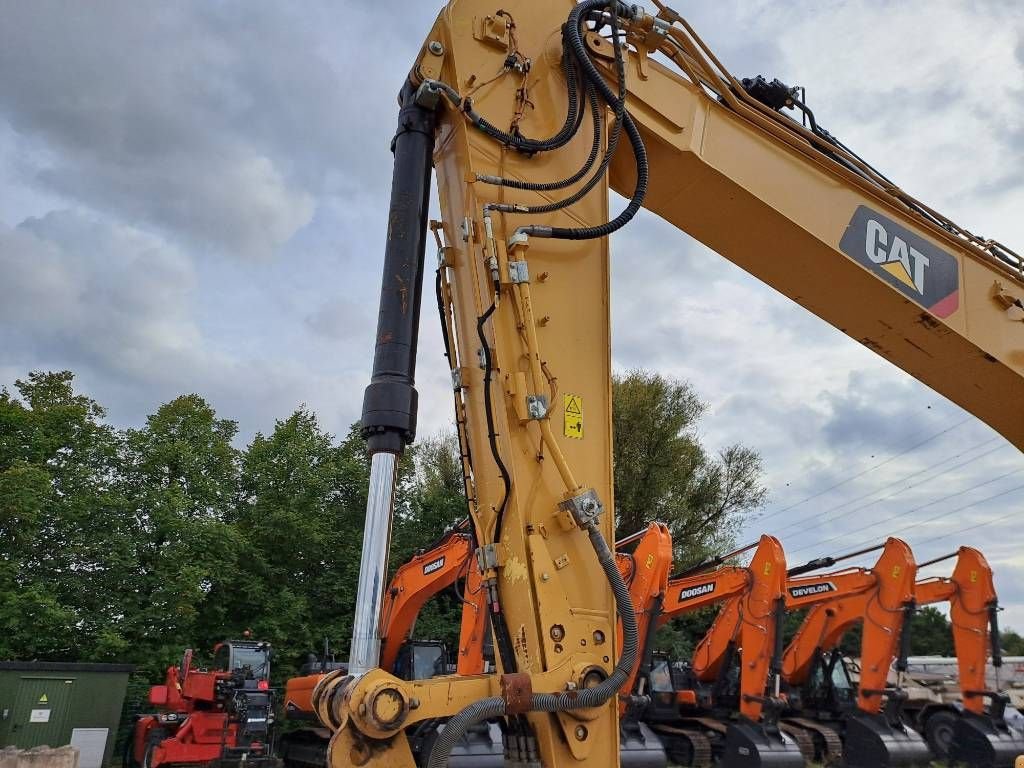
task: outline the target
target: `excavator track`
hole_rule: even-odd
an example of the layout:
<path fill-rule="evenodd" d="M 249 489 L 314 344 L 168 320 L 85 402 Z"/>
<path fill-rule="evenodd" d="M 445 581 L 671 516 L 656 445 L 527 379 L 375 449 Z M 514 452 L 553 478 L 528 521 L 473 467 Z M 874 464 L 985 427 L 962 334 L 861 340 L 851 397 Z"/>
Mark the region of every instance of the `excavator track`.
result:
<path fill-rule="evenodd" d="M 786 723 L 779 723 L 779 729 L 784 733 L 795 741 L 804 759 L 809 763 L 814 763 L 817 757 L 816 750 L 813 738 L 806 729 Z"/>
<path fill-rule="evenodd" d="M 843 757 L 843 745 L 838 733 L 830 727 L 806 718 L 786 718 L 783 724 L 814 733 L 815 749 L 815 758 L 827 765 L 841 765 Z"/>
<path fill-rule="evenodd" d="M 690 768 L 712 768 L 713 762 L 713 753 L 710 739 L 703 732 L 666 725 L 651 726 L 662 739 L 665 744 L 666 753 L 671 761 Z"/>

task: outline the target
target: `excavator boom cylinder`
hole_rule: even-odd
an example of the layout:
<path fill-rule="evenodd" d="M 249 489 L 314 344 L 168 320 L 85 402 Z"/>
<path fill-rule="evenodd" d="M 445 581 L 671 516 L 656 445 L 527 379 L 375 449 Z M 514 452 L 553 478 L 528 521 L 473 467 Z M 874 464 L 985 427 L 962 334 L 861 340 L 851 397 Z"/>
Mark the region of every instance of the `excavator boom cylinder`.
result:
<path fill-rule="evenodd" d="M 434 139 L 435 120 L 433 110 L 418 104 L 416 87 L 408 81 L 400 94 L 401 107 L 397 132 L 393 141 L 394 167 L 372 379 L 363 396 L 362 430 L 372 456 L 370 481 L 349 666 L 350 675 L 359 675 L 378 666 L 380 651 L 380 610 L 386 583 L 397 457 L 415 437 L 417 398 L 414 382 Z"/>

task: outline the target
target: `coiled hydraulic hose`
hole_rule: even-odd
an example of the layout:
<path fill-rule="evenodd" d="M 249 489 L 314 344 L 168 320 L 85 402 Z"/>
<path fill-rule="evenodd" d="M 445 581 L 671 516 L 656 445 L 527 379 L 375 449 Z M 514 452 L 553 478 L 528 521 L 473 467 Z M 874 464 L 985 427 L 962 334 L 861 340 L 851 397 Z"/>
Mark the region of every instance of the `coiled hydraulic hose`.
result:
<path fill-rule="evenodd" d="M 556 693 L 535 693 L 531 698 L 530 711 L 553 712 L 599 707 L 615 695 L 628 678 L 635 663 L 638 646 L 638 627 L 629 591 L 620 574 L 612 552 L 597 526 L 596 521 L 591 521 L 585 527 L 594 550 L 613 591 L 617 610 L 623 628 L 623 646 L 622 653 L 610 676 L 595 687 Z M 489 697 L 469 705 L 450 719 L 438 737 L 428 759 L 427 768 L 445 768 L 451 751 L 474 724 L 506 714 L 505 701 L 499 697 Z"/>

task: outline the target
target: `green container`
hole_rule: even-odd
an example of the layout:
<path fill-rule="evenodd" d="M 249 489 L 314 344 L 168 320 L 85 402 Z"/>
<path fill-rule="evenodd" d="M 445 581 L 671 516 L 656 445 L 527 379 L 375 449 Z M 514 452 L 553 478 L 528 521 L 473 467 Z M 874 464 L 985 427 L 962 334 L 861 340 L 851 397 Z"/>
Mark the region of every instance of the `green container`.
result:
<path fill-rule="evenodd" d="M 0 747 L 11 746 L 26 749 L 43 745 L 57 747 L 72 744 L 80 749 L 80 768 L 100 768 L 111 763 L 112 752 L 129 676 L 135 667 L 121 664 L 43 662 L 0 662 Z"/>

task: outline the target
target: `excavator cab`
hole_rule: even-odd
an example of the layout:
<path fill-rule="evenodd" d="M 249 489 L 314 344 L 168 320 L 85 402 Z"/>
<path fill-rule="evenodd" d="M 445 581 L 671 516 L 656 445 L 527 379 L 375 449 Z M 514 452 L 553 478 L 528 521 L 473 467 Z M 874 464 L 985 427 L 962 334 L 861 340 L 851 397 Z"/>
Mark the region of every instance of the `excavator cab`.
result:
<path fill-rule="evenodd" d="M 394 673 L 396 677 L 407 681 L 427 679 L 448 673 L 447 664 L 448 656 L 446 647 L 442 642 L 410 640 L 404 643 L 399 649 L 394 668 Z"/>
<path fill-rule="evenodd" d="M 810 709 L 838 714 L 852 709 L 856 703 L 856 687 L 852 680 L 844 657 L 839 649 L 835 649 L 830 653 L 826 654 L 819 651 L 801 698 L 803 705 Z"/>

